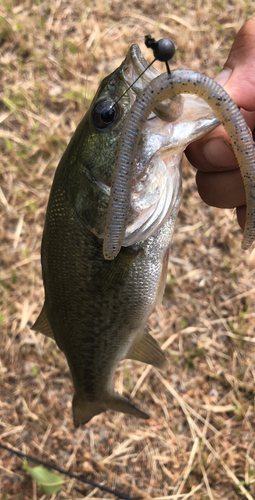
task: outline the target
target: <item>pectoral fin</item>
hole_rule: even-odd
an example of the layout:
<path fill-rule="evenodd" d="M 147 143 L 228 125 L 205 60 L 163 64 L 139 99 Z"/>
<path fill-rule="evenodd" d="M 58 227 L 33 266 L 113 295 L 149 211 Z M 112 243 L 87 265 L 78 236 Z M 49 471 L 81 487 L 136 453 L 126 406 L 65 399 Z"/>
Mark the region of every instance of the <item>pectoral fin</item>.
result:
<path fill-rule="evenodd" d="M 137 360 L 145 363 L 150 364 L 157 368 L 164 370 L 168 369 L 168 361 L 165 353 L 161 349 L 158 343 L 149 333 L 145 332 L 143 335 L 138 337 L 134 342 L 124 358 Z"/>
<path fill-rule="evenodd" d="M 118 284 L 124 284 L 127 277 L 130 269 L 137 255 L 141 251 L 139 248 L 138 250 L 127 248 L 122 248 L 122 250 L 114 260 L 115 261 L 111 261 L 105 260 L 102 264 L 100 269 L 91 281 L 91 287 L 96 290 L 100 290 L 106 292 L 111 288 L 115 287 L 117 283 Z"/>
<path fill-rule="evenodd" d="M 38 331 L 51 338 L 54 340 L 55 340 L 55 338 L 49 322 L 48 319 L 46 311 L 45 302 L 42 309 L 42 310 L 33 326 L 32 325 L 31 329 Z"/>

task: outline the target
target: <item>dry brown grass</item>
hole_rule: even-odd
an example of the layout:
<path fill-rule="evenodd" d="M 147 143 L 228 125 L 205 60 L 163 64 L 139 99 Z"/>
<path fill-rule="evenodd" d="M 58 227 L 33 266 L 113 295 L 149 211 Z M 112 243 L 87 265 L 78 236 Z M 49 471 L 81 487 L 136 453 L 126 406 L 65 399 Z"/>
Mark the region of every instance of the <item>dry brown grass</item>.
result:
<path fill-rule="evenodd" d="M 174 0 L 170 3 L 147 0 L 141 4 L 133 0 L 119 1 L 2 0 L 0 7 L 0 113 L 1 187 L 0 191 L 1 223 L 1 263 L 0 286 L 1 295 L 0 430 L 1 442 L 137 498 L 234 500 L 255 498 L 255 420 L 254 397 L 255 256 L 242 253 L 240 245 L 241 235 L 232 212 L 213 209 L 204 205 L 197 195 L 192 168 L 184 167 L 184 198 L 172 247 L 167 288 L 163 304 L 151 315 L 150 326 L 169 354 L 170 368 L 164 376 L 154 369 L 137 362 L 125 361 L 116 372 L 116 388 L 119 393 L 129 392 L 151 414 L 151 420 L 143 422 L 111 411 L 96 417 L 85 427 L 74 431 L 71 412 L 72 386 L 65 359 L 52 341 L 30 330 L 43 302 L 40 260 L 40 244 L 47 200 L 56 165 L 101 79 L 120 63 L 131 43 L 136 42 L 142 47 L 144 35 L 150 32 L 157 38 L 169 35 L 176 44 L 175 66 L 197 69 L 213 77 L 222 66 L 237 30 L 252 13 L 252 2 L 246 0 L 218 1 Z M 46 499 L 24 470 L 20 459 L 0 450 L 0 498 L 4 500 Z M 67 481 L 59 493 L 52 496 L 52 500 L 106 498 L 110 496 L 74 481 Z M 152 58 L 145 48 L 144 56 Z"/>

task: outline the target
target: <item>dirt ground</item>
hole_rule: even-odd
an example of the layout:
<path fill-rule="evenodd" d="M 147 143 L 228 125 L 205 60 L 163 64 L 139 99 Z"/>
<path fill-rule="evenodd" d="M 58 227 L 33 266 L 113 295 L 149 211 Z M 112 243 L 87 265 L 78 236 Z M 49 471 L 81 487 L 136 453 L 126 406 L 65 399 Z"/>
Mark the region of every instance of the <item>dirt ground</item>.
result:
<path fill-rule="evenodd" d="M 153 334 L 168 352 L 170 367 L 165 374 L 145 364 L 124 360 L 117 369 L 115 383 L 117 392 L 131 398 L 152 417 L 146 422 L 131 417 L 109 411 L 96 417 L 87 425 L 75 430 L 73 426 L 71 405 L 73 389 L 65 357 L 51 340 L 30 329 L 40 311 L 44 298 L 40 260 L 40 247 L 46 207 L 54 172 L 68 142 L 102 79 L 119 65 L 132 42 L 139 44 L 146 58 L 151 61 L 151 53 L 143 46 L 144 35 L 150 33 L 157 39 L 166 36 L 173 40 L 177 48 L 172 67 L 196 69 L 213 78 L 223 65 L 237 31 L 253 12 L 254 3 L 247 0 L 218 1 L 180 0 L 151 2 L 90 0 L 26 0 L 1 0 L 0 7 L 0 205 L 1 214 L 0 237 L 0 332 L 0 442 L 137 499 L 180 500 L 255 499 L 255 409 L 254 405 L 255 313 L 255 248 L 245 253 L 241 249 L 241 233 L 233 211 L 210 208 L 201 201 L 196 190 L 194 170 L 185 161 L 183 179 L 184 195 L 170 254 L 168 281 L 163 304 L 154 311 L 149 322 Z M 0 498 L 4 500 L 82 499 L 114 498 L 100 490 L 65 477 L 62 489 L 50 497 L 44 494 L 26 471 L 20 458 L 0 449 Z"/>

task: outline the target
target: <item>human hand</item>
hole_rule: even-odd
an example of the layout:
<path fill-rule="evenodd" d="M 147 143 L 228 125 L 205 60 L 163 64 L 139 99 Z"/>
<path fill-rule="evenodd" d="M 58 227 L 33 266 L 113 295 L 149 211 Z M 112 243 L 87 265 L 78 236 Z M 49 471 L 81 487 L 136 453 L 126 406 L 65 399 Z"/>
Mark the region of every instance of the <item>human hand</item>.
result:
<path fill-rule="evenodd" d="M 244 228 L 246 211 L 245 202 L 245 192 L 238 164 L 231 148 L 229 139 L 223 127 L 219 126 L 213 131 L 190 145 L 185 152 L 188 159 L 194 167 L 198 169 L 196 180 L 199 193 L 206 204 L 221 208 L 237 208 L 237 216 L 240 226 Z M 254 139 L 255 131 L 255 16 L 247 21 L 238 33 L 222 72 L 215 79 L 224 88 L 239 107 L 248 125 L 253 133 Z"/>

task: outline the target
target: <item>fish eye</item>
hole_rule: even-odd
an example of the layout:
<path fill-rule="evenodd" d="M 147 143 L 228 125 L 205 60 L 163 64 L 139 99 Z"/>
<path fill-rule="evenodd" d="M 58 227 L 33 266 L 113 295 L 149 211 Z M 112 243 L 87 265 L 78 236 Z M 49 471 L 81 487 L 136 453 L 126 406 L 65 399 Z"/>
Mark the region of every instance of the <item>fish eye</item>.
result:
<path fill-rule="evenodd" d="M 92 112 L 92 116 L 95 127 L 100 128 L 98 129 L 103 129 L 107 127 L 111 124 L 116 121 L 119 116 L 119 108 L 115 102 L 116 101 L 114 101 L 110 99 L 106 99 L 101 101 L 97 104 L 96 105 Z"/>

